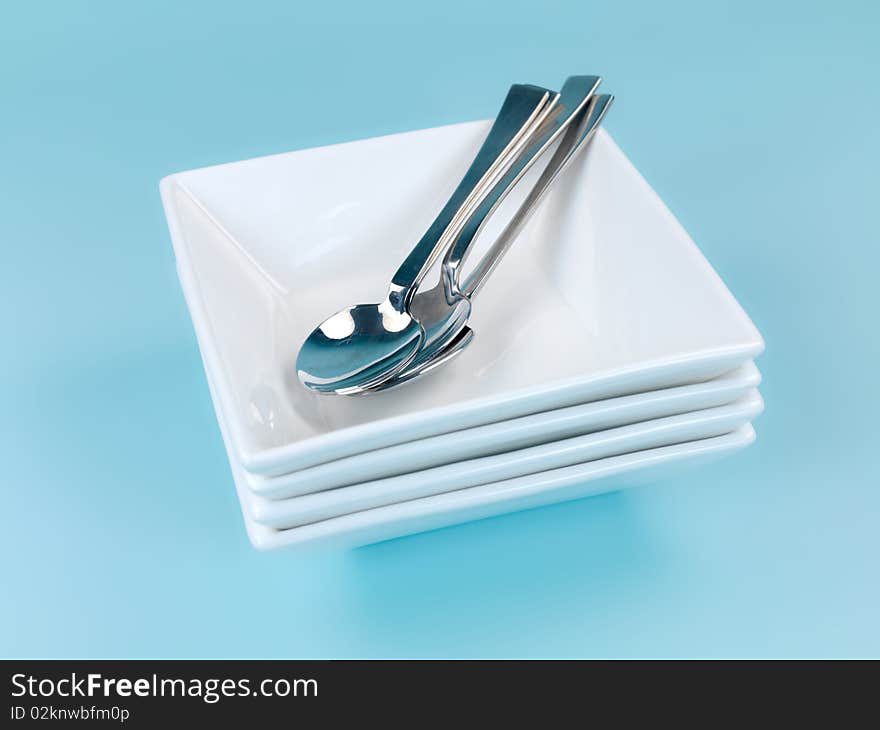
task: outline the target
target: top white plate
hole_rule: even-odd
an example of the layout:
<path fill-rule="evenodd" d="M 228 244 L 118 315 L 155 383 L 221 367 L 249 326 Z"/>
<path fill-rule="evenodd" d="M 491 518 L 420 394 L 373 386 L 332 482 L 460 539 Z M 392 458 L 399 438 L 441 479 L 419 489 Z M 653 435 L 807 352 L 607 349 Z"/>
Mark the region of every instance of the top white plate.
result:
<path fill-rule="evenodd" d="M 293 367 L 300 343 L 319 320 L 349 304 L 381 300 L 393 271 L 448 197 L 485 136 L 490 122 L 473 122 L 313 149 L 181 173 L 163 179 L 161 189 L 182 282 L 205 363 L 216 377 L 216 406 L 224 413 L 235 458 L 250 472 L 277 475 L 371 449 L 596 399 L 698 381 L 729 370 L 760 353 L 764 345 L 755 327 L 679 224 L 603 129 L 559 181 L 476 301 L 473 314 L 474 342 L 457 360 L 413 385 L 376 396 L 357 398 L 316 396 L 299 385 Z"/>

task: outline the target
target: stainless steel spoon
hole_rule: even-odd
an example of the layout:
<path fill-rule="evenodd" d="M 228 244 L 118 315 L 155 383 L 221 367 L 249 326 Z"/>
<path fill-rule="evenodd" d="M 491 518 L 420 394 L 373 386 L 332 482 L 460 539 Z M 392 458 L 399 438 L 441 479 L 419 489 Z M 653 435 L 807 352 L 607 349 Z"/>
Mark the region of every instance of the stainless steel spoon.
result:
<path fill-rule="evenodd" d="M 411 310 L 427 332 L 426 342 L 411 363 L 391 379 L 371 388 L 370 393 L 387 390 L 407 382 L 449 361 L 463 350 L 473 339 L 473 331 L 466 325 L 471 309 L 471 300 L 522 229 L 552 184 L 571 161 L 577 152 L 588 144 L 614 99 L 609 95 L 593 96 L 575 123 L 570 126 L 539 179 L 517 211 L 462 286 L 458 281 L 460 268 L 472 243 L 477 237 L 486 219 L 525 172 L 527 165 L 519 173 L 515 165 L 504 178 L 514 180 L 505 188 L 503 181 L 493 194 L 484 200 L 481 208 L 486 215 L 480 220 L 480 210 L 467 222 L 464 230 L 444 261 L 444 277 L 439 285 L 414 297 Z M 535 159 L 553 142 L 554 137 L 543 146 Z"/>
<path fill-rule="evenodd" d="M 297 359 L 297 373 L 302 383 L 317 392 L 354 393 L 380 383 L 396 374 L 412 361 L 424 340 L 424 328 L 410 315 L 409 306 L 424 276 L 448 244 L 448 231 L 459 224 L 463 217 L 487 191 L 487 181 L 496 178 L 552 97 L 548 90 L 530 85 L 516 85 L 511 88 L 496 120 L 471 166 L 443 209 L 394 275 L 387 296 L 381 303 L 357 305 L 340 311 L 317 327 L 303 344 Z"/>

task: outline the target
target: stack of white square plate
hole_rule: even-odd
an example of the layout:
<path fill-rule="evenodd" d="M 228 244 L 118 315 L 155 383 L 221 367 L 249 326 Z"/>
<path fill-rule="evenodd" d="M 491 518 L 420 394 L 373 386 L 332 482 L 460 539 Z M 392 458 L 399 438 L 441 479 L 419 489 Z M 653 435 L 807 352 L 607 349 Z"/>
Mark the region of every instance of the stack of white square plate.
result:
<path fill-rule="evenodd" d="M 454 361 L 400 389 L 365 397 L 319 396 L 300 386 L 293 367 L 300 344 L 319 320 L 349 304 L 381 299 L 390 275 L 454 188 L 488 130 L 488 121 L 423 130 L 180 173 L 164 179 L 161 188 L 183 290 L 190 310 L 249 535 L 257 548 L 329 543 L 352 546 L 642 483 L 671 468 L 730 453 L 754 440 L 751 422 L 763 408 L 753 359 L 764 348 L 760 334 L 693 242 L 609 136 L 602 130 L 555 186 L 473 306 L 474 343 Z"/>

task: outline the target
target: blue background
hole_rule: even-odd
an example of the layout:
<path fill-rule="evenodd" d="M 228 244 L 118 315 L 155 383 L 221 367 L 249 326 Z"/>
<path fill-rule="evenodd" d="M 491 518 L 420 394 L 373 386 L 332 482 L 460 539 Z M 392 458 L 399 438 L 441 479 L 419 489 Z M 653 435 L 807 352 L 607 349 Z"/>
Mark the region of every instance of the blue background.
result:
<path fill-rule="evenodd" d="M 0 25 L 0 327 L 0 444 L 3 528 L 0 532 L 0 655 L 33 657 L 758 656 L 880 656 L 880 474 L 878 470 L 878 177 L 880 166 L 878 4 L 867 2 L 516 2 L 368 3 L 67 2 L 12 4 Z M 501 92 L 514 80 L 554 85 L 573 72 L 599 72 L 618 99 L 606 126 L 687 228 L 764 333 L 769 349 L 760 360 L 767 408 L 755 446 L 735 458 L 653 487 L 471 524 L 341 554 L 257 553 L 247 543 L 186 308 L 177 283 L 156 183 L 170 172 L 276 152 L 493 115 Z"/>

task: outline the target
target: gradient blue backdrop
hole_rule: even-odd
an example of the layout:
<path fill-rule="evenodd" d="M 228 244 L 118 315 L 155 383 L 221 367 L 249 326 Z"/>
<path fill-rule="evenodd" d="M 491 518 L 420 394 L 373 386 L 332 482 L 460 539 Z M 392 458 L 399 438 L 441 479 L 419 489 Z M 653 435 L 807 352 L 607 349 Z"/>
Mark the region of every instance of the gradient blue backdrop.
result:
<path fill-rule="evenodd" d="M 0 26 L 0 298 L 0 444 L 3 528 L 0 539 L 0 656 L 206 657 L 499 656 L 880 656 L 880 482 L 878 470 L 878 172 L 880 168 L 878 4 L 869 2 L 546 2 L 440 2 L 422 10 L 414 2 L 59 2 L 10 5 Z M 156 184 L 166 173 L 269 153 L 490 116 L 503 89 L 514 80 L 553 85 L 570 72 L 598 72 L 618 97 L 607 126 L 706 253 L 767 338 L 768 351 L 761 359 L 767 408 L 755 446 L 734 459 L 655 487 L 499 518 L 337 555 L 258 554 L 246 540 L 186 308 L 178 286 Z"/>

